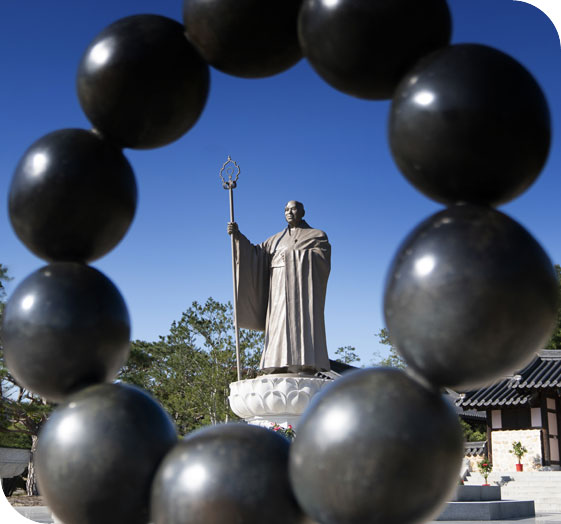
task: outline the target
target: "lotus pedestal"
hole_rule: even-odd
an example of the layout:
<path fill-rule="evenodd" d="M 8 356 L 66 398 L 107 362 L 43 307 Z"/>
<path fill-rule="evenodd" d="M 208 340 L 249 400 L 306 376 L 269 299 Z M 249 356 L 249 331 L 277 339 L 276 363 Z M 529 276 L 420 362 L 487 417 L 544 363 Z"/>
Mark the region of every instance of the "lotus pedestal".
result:
<path fill-rule="evenodd" d="M 296 428 L 301 415 L 308 406 L 313 396 L 320 392 L 323 387 L 332 382 L 332 380 L 313 377 L 306 377 L 290 374 L 276 374 L 261 376 L 257 378 L 239 381 L 230 384 L 230 405 L 234 413 L 250 424 L 268 427 L 274 424 Z"/>

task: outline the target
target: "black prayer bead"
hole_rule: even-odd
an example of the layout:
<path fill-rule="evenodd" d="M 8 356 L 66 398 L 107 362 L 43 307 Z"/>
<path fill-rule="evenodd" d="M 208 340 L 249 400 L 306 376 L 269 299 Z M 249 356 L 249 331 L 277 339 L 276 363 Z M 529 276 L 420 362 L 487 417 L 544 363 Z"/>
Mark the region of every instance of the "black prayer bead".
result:
<path fill-rule="evenodd" d="M 296 497 L 305 511 L 318 522 L 325 524 L 404 524 L 424 522 L 432 518 L 456 486 L 463 453 L 463 437 L 456 413 L 437 391 L 427 389 L 400 370 L 388 368 L 374 368 L 348 373 L 318 395 L 301 418 L 290 454 L 290 477 Z"/>
<path fill-rule="evenodd" d="M 461 389 L 480 385 L 522 367 L 549 338 L 557 313 L 558 286 L 554 270 L 548 257 L 536 240 L 519 224 L 504 214 L 491 208 L 466 204 L 451 207 L 433 215 L 416 227 L 405 240 L 395 256 L 387 278 L 384 303 L 386 321 L 392 343 L 410 366 L 433 384 Z"/>
<path fill-rule="evenodd" d="M 297 17 L 302 0 L 284 0 L 280 2 L 257 0 L 183 0 L 183 19 L 189 38 L 199 50 L 207 62 L 219 70 L 232 75 L 249 78 L 266 77 L 282 72 L 297 63 L 302 57 L 297 35 Z"/>
<path fill-rule="evenodd" d="M 345 93 L 367 99 L 390 99 L 397 84 L 418 59 L 440 47 L 447 45 L 451 34 L 451 16 L 445 0 L 304 0 L 299 17 L 299 37 L 304 54 L 319 75 L 333 87 Z"/>
<path fill-rule="evenodd" d="M 392 104 L 389 126 L 389 140 L 393 156 L 402 173 L 419 190 L 432 199 L 446 203 L 465 202 L 496 205 L 509 201 L 527 189 L 540 173 L 547 158 L 550 142 L 550 120 L 547 102 L 540 87 L 528 71 L 514 59 L 495 49 L 483 45 L 461 44 L 439 51 L 420 61 L 398 86 Z"/>
<path fill-rule="evenodd" d="M 90 262 L 109 252 L 125 235 L 134 217 L 137 200 L 137 189 L 134 174 L 130 165 L 120 150 L 93 132 L 79 129 L 65 129 L 50 133 L 35 142 L 26 152 L 18 164 L 11 185 L 9 196 L 9 209 L 12 225 L 20 240 L 36 255 L 49 261 L 73 261 Z"/>
<path fill-rule="evenodd" d="M 242 522 L 246 524 L 294 524 L 302 522 L 303 515 L 292 493 L 288 478 L 288 465 L 289 443 L 286 438 L 266 429 L 244 424 L 228 424 L 208 427 L 191 434 L 176 446 L 163 461 L 154 480 L 152 495 L 152 524 L 220 524 L 226 522 Z"/>
<path fill-rule="evenodd" d="M 70 393 L 87 385 L 112 380 L 127 358 L 129 352 L 130 322 L 126 305 L 120 293 L 111 281 L 96 269 L 78 263 L 60 262 L 46 266 L 33 273 L 20 283 L 7 302 L 3 316 L 3 327 L 4 357 L 9 370 L 19 383 L 34 392 L 55 402 L 60 402 Z"/>
<path fill-rule="evenodd" d="M 35 461 L 40 491 L 53 513 L 66 524 L 117 524 L 130 523 L 141 524 L 149 522 L 149 496 L 152 479 L 161 460 L 177 441 L 176 430 L 169 416 L 150 395 L 136 387 L 120 384 L 103 384 L 88 388 L 70 397 L 67 403 L 57 408 L 51 415 L 40 431 Z"/>
<path fill-rule="evenodd" d="M 78 94 L 82 108 L 96 129 L 119 146 L 142 149 L 153 148 L 165 145 L 178 139 L 195 124 L 202 112 L 206 102 L 209 86 L 209 73 L 207 65 L 185 36 L 183 26 L 174 20 L 156 15 L 136 15 L 119 20 L 106 28 L 95 38 L 86 51 L 80 63 L 77 79 Z"/>

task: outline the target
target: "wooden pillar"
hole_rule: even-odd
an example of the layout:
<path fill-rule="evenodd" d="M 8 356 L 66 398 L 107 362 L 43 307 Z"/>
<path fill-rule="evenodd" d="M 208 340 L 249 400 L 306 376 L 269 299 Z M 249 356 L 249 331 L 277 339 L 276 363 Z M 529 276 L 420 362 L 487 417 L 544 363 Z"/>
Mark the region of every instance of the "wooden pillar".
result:
<path fill-rule="evenodd" d="M 541 397 L 541 403 L 542 425 L 542 434 L 543 456 L 543 465 L 548 467 L 551 463 L 551 459 L 549 441 L 549 434 L 547 428 L 548 420 L 547 413 L 546 396 L 542 394 Z"/>
<path fill-rule="evenodd" d="M 488 460 L 492 463 L 493 460 L 492 455 L 492 421 L 491 410 L 487 410 L 486 412 L 487 432 L 487 456 Z"/>

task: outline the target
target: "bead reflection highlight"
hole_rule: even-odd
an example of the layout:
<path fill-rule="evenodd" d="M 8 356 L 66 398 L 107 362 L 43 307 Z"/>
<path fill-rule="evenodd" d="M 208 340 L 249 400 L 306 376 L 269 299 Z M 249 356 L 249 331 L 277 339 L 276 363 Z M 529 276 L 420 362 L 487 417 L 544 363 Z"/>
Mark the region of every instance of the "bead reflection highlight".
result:
<path fill-rule="evenodd" d="M 331 410 L 321 421 L 322 428 L 329 437 L 330 442 L 336 440 L 342 439 L 347 435 L 349 428 L 354 422 L 349 410 L 344 406 L 340 408 Z"/>
<path fill-rule="evenodd" d="M 197 490 L 201 489 L 204 485 L 208 477 L 207 471 L 203 465 L 199 464 L 194 464 L 183 471 L 180 477 L 180 481 L 187 489 L 192 490 Z"/>
<path fill-rule="evenodd" d="M 49 162 L 48 155 L 43 152 L 38 152 L 29 157 L 27 168 L 27 172 L 32 176 L 37 176 L 43 173 L 47 167 Z"/>
<path fill-rule="evenodd" d="M 98 66 L 104 65 L 108 60 L 110 56 L 112 51 L 112 47 L 113 39 L 109 38 L 100 42 L 93 47 L 90 52 L 87 60 Z"/>
<path fill-rule="evenodd" d="M 82 422 L 80 419 L 79 415 L 67 414 L 60 422 L 56 430 L 56 436 L 61 445 L 71 445 L 76 442 L 77 442 L 82 438 L 83 428 Z"/>
<path fill-rule="evenodd" d="M 28 311 L 32 308 L 34 303 L 35 303 L 35 296 L 31 294 L 26 296 L 25 296 L 21 303 L 21 307 L 24 311 Z"/>
<path fill-rule="evenodd" d="M 420 277 L 426 276 L 432 272 L 436 264 L 435 259 L 432 255 L 426 255 L 419 259 L 415 263 L 415 273 Z"/>
<path fill-rule="evenodd" d="M 422 91 L 415 95 L 414 100 L 416 103 L 422 106 L 427 106 L 431 104 L 434 100 L 435 96 L 432 92 L 428 91 Z"/>

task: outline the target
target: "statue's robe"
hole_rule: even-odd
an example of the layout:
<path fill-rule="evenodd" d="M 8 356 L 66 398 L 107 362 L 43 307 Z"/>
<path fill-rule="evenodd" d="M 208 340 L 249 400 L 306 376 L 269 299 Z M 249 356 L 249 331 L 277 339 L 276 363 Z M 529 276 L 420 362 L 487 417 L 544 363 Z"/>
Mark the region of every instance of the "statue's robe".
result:
<path fill-rule="evenodd" d="M 301 227 L 295 228 L 288 227 L 259 245 L 252 245 L 247 238 L 240 233 L 236 237 L 237 297 L 237 313 L 240 327 L 265 331 L 265 343 L 260 365 L 261 369 L 268 370 L 289 367 L 312 367 L 318 370 L 330 370 L 325 332 L 324 311 L 327 283 L 330 270 L 331 249 L 327 236 L 323 231 L 312 228 L 302 220 Z"/>

